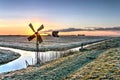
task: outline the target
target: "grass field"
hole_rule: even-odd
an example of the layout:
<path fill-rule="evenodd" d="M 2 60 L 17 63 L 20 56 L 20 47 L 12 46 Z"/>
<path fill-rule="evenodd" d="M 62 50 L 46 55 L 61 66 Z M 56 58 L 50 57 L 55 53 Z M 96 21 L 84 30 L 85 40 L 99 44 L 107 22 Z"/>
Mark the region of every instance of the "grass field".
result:
<path fill-rule="evenodd" d="M 94 61 L 88 64 L 81 69 L 74 72 L 75 73 L 70 74 L 68 78 L 65 78 L 69 80 L 71 79 L 72 80 L 76 79 L 74 80 L 78 79 L 85 80 L 93 79 L 91 80 L 107 80 L 105 79 L 110 80 L 120 80 L 120 48 L 112 48 L 106 51 L 102 54 Z"/>
<path fill-rule="evenodd" d="M 7 50 L 0 49 L 0 65 L 4 64 L 11 61 L 16 59 L 20 57 L 20 54 Z"/>
<path fill-rule="evenodd" d="M 46 51 L 55 51 L 66 50 L 72 48 L 78 47 L 82 44 L 81 43 L 87 44 L 92 43 L 103 40 L 110 38 L 111 37 L 99 37 L 95 36 L 97 37 L 91 36 L 78 36 L 80 37 L 76 36 L 62 36 L 57 38 L 48 36 L 47 37 L 43 37 L 43 41 L 39 46 L 39 50 L 43 52 Z M 36 40 L 29 41 L 27 40 L 28 36 L 0 36 L 0 46 L 5 47 L 15 48 L 18 49 L 32 51 L 36 51 Z"/>
<path fill-rule="evenodd" d="M 120 38 L 114 38 L 109 40 L 101 42 L 101 43 L 90 46 L 79 52 L 74 52 L 74 54 L 64 57 L 54 60 L 50 62 L 45 63 L 40 66 L 36 67 L 29 67 L 25 69 L 20 70 L 12 72 L 1 74 L 1 79 L 6 80 L 101 80 L 119 80 L 120 78 Z"/>

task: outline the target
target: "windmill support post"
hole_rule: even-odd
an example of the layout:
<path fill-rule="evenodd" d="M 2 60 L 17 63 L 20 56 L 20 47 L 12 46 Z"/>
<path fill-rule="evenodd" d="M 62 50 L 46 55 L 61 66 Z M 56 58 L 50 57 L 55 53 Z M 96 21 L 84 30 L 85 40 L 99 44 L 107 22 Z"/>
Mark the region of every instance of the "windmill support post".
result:
<path fill-rule="evenodd" d="M 32 30 L 34 33 L 34 34 L 28 37 L 29 42 L 30 41 L 36 37 L 36 52 L 35 56 L 36 60 L 36 64 L 40 64 L 41 62 L 39 54 L 39 43 L 43 42 L 43 41 L 41 37 L 38 32 L 39 31 L 43 29 L 45 27 L 42 25 L 36 30 L 38 31 L 35 31 L 31 23 L 30 22 L 29 26 Z"/>
<path fill-rule="evenodd" d="M 39 52 L 39 47 L 38 38 L 38 34 L 36 34 L 37 38 L 36 39 L 36 64 L 39 64 L 40 63 L 39 54 L 38 56 Z"/>

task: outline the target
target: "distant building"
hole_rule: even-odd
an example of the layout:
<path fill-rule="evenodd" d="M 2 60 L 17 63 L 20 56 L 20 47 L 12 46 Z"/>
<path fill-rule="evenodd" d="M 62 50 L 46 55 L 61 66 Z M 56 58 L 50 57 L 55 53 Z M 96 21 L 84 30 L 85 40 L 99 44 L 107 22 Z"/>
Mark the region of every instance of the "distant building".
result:
<path fill-rule="evenodd" d="M 76 36 L 85 36 L 85 34 L 79 34 Z"/>

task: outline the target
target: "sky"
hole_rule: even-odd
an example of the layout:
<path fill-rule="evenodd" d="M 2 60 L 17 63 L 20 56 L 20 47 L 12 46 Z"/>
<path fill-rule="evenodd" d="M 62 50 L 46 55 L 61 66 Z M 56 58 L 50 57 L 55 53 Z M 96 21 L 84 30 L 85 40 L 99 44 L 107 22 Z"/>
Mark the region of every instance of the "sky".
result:
<path fill-rule="evenodd" d="M 50 30 L 60 30 L 72 28 L 81 29 L 88 28 L 92 29 L 97 28 L 106 28 L 119 27 L 120 25 L 119 20 L 120 22 L 120 0 L 0 0 L 0 35 L 21 35 L 32 34 L 32 30 L 28 27 L 29 23 L 32 23 L 36 30 L 42 23 L 45 27 L 43 31 Z M 112 30 L 108 31 L 98 31 L 98 32 L 94 31 L 89 31 L 91 32 L 85 31 L 76 31 L 65 33 L 66 34 L 84 34 L 89 35 L 90 32 L 91 34 L 92 35 L 100 35 L 99 32 L 100 32 L 104 33 L 104 35 L 110 34 L 108 35 L 119 35 L 120 32 L 115 30 L 111 31 Z M 64 34 L 64 33 L 65 32 L 61 33 Z"/>

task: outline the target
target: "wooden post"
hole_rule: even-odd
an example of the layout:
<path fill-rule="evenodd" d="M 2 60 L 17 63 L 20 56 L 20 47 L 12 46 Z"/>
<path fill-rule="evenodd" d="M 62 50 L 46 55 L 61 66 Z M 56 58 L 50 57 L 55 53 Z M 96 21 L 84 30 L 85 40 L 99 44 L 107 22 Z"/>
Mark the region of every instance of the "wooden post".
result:
<path fill-rule="evenodd" d="M 27 68 L 29 66 L 29 62 L 28 64 L 27 60 L 25 60 L 26 66 Z"/>
<path fill-rule="evenodd" d="M 39 53 L 39 49 L 38 36 L 38 32 L 36 35 L 37 39 L 36 37 L 36 64 L 37 64 L 41 63 L 39 62 L 39 58 L 38 53 Z"/>

